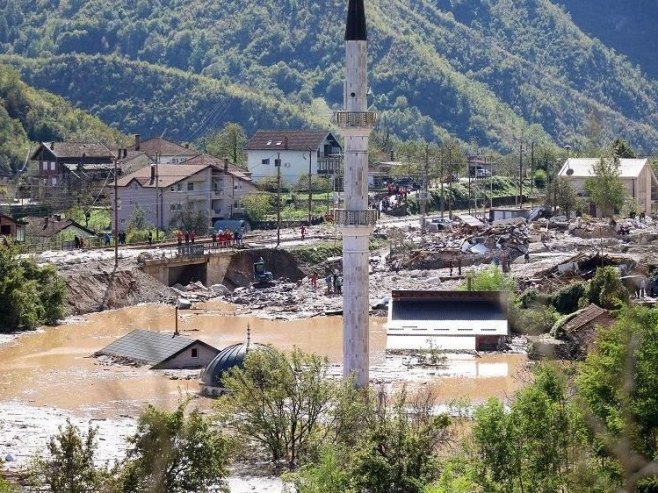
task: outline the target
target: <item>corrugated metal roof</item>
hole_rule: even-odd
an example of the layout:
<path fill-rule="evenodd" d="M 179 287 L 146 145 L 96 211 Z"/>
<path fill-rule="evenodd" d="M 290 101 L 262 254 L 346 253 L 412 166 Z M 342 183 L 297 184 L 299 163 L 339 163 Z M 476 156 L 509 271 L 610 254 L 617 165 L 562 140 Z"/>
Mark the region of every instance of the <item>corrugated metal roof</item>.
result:
<path fill-rule="evenodd" d="M 565 163 L 559 172 L 559 176 L 585 178 L 593 176 L 593 166 L 599 162 L 601 158 L 569 158 Z M 648 163 L 647 159 L 629 159 L 625 158 L 619 160 L 619 164 L 620 178 L 637 178 Z"/>
<path fill-rule="evenodd" d="M 198 343 L 205 344 L 200 341 L 191 339 L 183 336 L 175 336 L 170 333 L 169 334 L 137 329 L 124 336 L 97 352 L 94 356 L 104 355 L 127 359 L 141 364 L 156 365 L 174 356 L 193 344 Z"/>
<path fill-rule="evenodd" d="M 422 300 L 398 300 L 394 299 L 392 309 L 392 320 L 412 321 L 429 320 L 439 321 L 444 320 L 452 321 L 459 320 L 481 321 L 506 320 L 506 316 L 500 302 L 489 300 L 463 300 L 457 299 L 435 300 L 430 299 Z"/>

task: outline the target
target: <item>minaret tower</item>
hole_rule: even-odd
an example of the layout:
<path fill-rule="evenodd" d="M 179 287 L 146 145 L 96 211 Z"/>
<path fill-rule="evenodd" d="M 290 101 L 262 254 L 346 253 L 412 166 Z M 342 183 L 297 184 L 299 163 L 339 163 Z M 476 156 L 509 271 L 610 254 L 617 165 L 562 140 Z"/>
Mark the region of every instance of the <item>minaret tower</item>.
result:
<path fill-rule="evenodd" d="M 346 47 L 346 78 L 344 90 L 344 110 L 334 114 L 334 121 L 340 127 L 345 138 L 344 157 L 344 197 L 345 209 L 336 211 L 336 224 L 342 229 L 343 243 L 343 288 L 344 298 L 343 361 L 345 377 L 355 375 L 357 387 L 364 388 L 368 386 L 369 378 L 369 238 L 378 215 L 377 210 L 368 210 L 368 139 L 376 121 L 376 114 L 368 111 L 367 98 L 367 33 L 364 0 L 349 0 L 345 37 Z"/>

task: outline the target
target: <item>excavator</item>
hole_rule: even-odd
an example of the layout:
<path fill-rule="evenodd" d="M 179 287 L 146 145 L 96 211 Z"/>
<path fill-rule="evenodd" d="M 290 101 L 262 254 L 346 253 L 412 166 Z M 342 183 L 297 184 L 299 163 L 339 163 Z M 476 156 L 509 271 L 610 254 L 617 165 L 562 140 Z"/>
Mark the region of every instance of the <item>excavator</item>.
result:
<path fill-rule="evenodd" d="M 258 261 L 253 264 L 255 282 L 253 286 L 258 288 L 269 287 L 274 286 L 273 278 L 273 274 L 270 272 L 265 270 L 265 262 L 261 256 Z"/>

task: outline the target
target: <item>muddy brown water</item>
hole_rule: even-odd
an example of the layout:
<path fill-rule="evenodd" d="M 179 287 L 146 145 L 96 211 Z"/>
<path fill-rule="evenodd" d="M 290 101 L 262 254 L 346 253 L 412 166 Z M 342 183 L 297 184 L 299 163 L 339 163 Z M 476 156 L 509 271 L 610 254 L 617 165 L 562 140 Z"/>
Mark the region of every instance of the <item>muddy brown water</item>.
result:
<path fill-rule="evenodd" d="M 83 319 L 25 334 L 0 347 L 0 361 L 4 362 L 0 383 L 0 400 L 52 407 L 86 415 L 101 417 L 136 416 L 147 402 L 170 409 L 185 395 L 197 395 L 199 388 L 196 379 L 171 379 L 172 372 L 153 371 L 147 368 L 104 364 L 90 355 L 136 328 L 174 332 L 174 308 L 166 305 L 144 305 L 89 315 Z M 287 349 L 297 346 L 305 351 L 326 355 L 332 363 L 339 364 L 342 356 L 342 319 L 338 317 L 322 317 L 291 321 L 268 320 L 255 317 L 235 316 L 232 306 L 219 302 L 207 303 L 204 311 L 180 311 L 179 328 L 185 336 L 201 339 L 219 348 L 246 340 L 248 325 L 253 341 Z M 524 384 L 520 376 L 527 357 L 516 354 L 491 354 L 474 361 L 472 356 L 460 361 L 446 374 L 427 372 L 414 381 L 424 380 L 437 388 L 440 401 L 447 402 L 458 397 L 467 397 L 476 403 L 492 396 L 504 398 Z M 394 383 L 405 370 L 389 364 L 385 351 L 386 334 L 383 319 L 374 317 L 371 321 L 370 357 L 374 372 Z M 496 370 L 487 372 L 487 366 Z"/>

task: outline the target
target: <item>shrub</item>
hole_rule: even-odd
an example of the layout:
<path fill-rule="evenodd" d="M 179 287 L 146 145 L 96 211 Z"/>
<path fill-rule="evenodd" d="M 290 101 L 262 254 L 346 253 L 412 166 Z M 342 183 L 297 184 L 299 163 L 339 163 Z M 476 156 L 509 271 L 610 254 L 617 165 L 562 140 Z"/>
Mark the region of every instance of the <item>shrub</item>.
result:
<path fill-rule="evenodd" d="M 579 301 L 585 293 L 586 289 L 586 284 L 582 282 L 575 282 L 559 289 L 551 296 L 551 305 L 561 314 L 570 314 L 579 309 Z"/>

